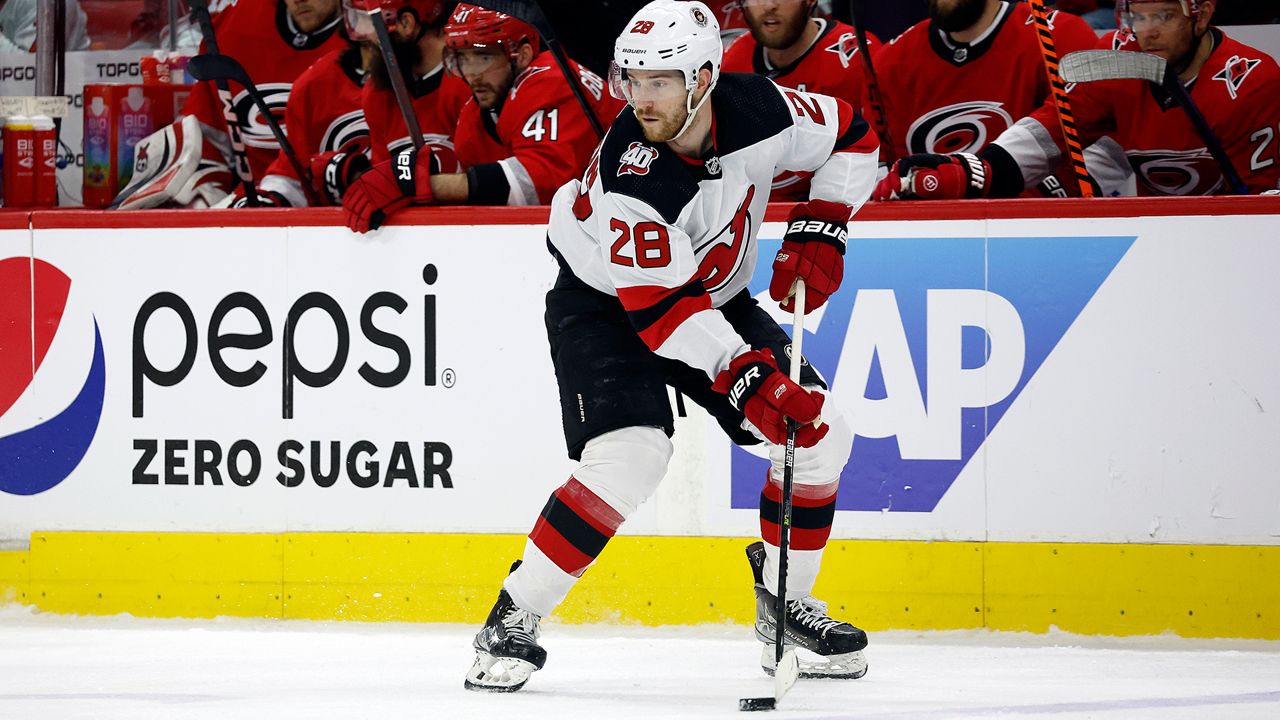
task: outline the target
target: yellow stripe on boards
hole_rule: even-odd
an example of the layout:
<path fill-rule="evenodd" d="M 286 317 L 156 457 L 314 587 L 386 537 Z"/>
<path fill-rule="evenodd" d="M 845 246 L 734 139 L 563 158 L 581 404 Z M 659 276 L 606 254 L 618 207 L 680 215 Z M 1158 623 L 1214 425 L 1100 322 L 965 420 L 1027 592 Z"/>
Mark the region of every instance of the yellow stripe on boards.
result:
<path fill-rule="evenodd" d="M 28 551 L 0 551 L 0 605 L 11 603 L 26 603 L 29 583 L 29 570 Z"/>
<path fill-rule="evenodd" d="M 0 553 L 0 592 L 21 586 L 14 578 L 29 574 L 26 602 L 48 612 L 205 617 L 219 616 L 481 623 L 490 608 L 511 562 L 522 554 L 523 535 L 308 533 L 269 534 L 87 533 L 35 533 L 29 553 Z M 815 594 L 830 602 L 833 613 L 872 631 L 982 628 L 1042 632 L 1054 627 L 1081 634 L 1134 635 L 1170 632 L 1185 636 L 1280 639 L 1280 547 L 973 542 L 835 541 L 829 545 Z M 748 538 L 615 537 L 554 616 L 558 622 L 663 625 L 751 622 L 755 614 L 752 580 L 744 551 Z"/>

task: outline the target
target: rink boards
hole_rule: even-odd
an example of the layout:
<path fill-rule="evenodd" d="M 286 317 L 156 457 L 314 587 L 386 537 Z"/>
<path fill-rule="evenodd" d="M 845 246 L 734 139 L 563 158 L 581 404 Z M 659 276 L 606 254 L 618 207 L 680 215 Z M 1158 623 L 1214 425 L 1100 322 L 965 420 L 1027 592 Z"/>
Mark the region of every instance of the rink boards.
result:
<path fill-rule="evenodd" d="M 353 239 L 332 211 L 299 212 L 0 215 L 0 300 L 0 549 L 0 596 L 61 612 L 477 621 L 547 496 L 569 473 L 540 313 L 556 269 L 544 246 L 543 210 L 454 210 L 414 213 L 413 224 Z M 980 203 L 867 209 L 852 229 L 845 285 L 813 320 L 805 348 L 857 433 L 818 594 L 853 609 L 867 628 L 1065 629 L 1084 633 L 1280 637 L 1280 427 L 1278 233 L 1279 199 Z M 748 621 L 752 609 L 741 548 L 756 531 L 762 459 L 730 445 L 693 407 L 678 424 L 676 458 L 656 497 L 634 516 L 558 615 L 566 621 L 668 623 Z M 749 289 L 761 294 L 785 214 L 775 208 L 761 227 L 761 262 Z"/>

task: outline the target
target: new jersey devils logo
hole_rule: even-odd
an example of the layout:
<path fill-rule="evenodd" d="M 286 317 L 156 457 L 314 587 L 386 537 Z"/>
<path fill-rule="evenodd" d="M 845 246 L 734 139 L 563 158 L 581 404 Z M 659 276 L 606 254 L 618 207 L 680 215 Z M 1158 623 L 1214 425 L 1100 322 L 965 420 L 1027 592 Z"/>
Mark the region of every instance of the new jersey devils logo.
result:
<path fill-rule="evenodd" d="M 1213 76 L 1213 80 L 1220 80 L 1226 85 L 1230 96 L 1234 101 L 1237 97 L 1239 90 L 1245 79 L 1262 61 L 1258 59 L 1243 58 L 1237 55 L 1233 55 L 1219 72 Z"/>
<path fill-rule="evenodd" d="M 751 236 L 752 222 L 750 207 L 754 194 L 754 185 L 750 185 L 742 201 L 727 225 L 713 237 L 694 249 L 695 255 L 702 255 L 699 266 L 704 285 L 708 293 L 713 293 L 725 286 L 738 272 L 742 267 L 748 250 L 748 240 Z"/>
<path fill-rule="evenodd" d="M 827 52 L 834 53 L 839 58 L 843 68 L 848 68 L 854 56 L 858 52 L 858 48 L 855 35 L 852 33 L 844 33 L 838 38 L 836 42 L 823 49 Z"/>
<path fill-rule="evenodd" d="M 362 110 L 356 110 L 342 115 L 334 119 L 325 130 L 320 141 L 320 152 L 336 151 L 351 152 L 362 152 L 369 147 L 369 129 Z"/>
<path fill-rule="evenodd" d="M 617 173 L 619 177 L 626 174 L 644 175 L 648 173 L 650 165 L 658 155 L 658 150 L 638 142 L 632 142 L 629 147 L 620 158 L 620 166 Z"/>
<path fill-rule="evenodd" d="M 1223 183 L 1220 168 L 1207 150 L 1203 149 L 1175 151 L 1171 150 L 1131 151 L 1126 154 L 1139 180 L 1151 194 L 1176 196 L 1212 195 Z"/>
<path fill-rule="evenodd" d="M 977 152 L 1013 124 L 1012 118 L 1002 107 L 1002 103 L 991 101 L 974 101 L 955 104 L 936 109 L 920 117 L 910 126 L 907 136 L 907 145 L 910 153 L 940 153 Z"/>
<path fill-rule="evenodd" d="M 233 106 L 236 116 L 240 121 L 245 145 L 258 148 L 278 149 L 278 145 L 265 118 L 246 91 L 242 91 L 234 97 Z M 285 111 L 291 87 L 290 83 L 265 83 L 257 87 L 262 96 L 264 103 L 278 122 L 282 130 L 285 130 Z"/>

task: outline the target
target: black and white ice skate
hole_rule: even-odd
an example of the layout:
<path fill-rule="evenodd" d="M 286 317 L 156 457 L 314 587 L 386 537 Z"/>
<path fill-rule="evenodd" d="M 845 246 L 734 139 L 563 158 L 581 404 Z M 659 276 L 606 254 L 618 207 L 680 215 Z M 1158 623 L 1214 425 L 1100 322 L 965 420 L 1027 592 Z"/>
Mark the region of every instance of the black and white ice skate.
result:
<path fill-rule="evenodd" d="M 469 690 L 495 692 L 515 692 L 523 687 L 532 673 L 542 668 L 546 660 L 546 651 L 537 642 L 540 632 L 540 617 L 516 606 L 504 588 L 484 625 L 472 642 L 478 656 L 465 679 L 464 686 Z"/>
<path fill-rule="evenodd" d="M 801 678 L 857 679 L 866 674 L 868 665 L 862 651 L 868 644 L 865 632 L 849 623 L 836 620 L 827 615 L 827 604 L 811 596 L 789 601 L 786 607 L 787 618 L 784 635 L 784 645 L 796 646 Z M 757 604 L 755 635 L 763 643 L 761 662 L 763 670 L 772 677 L 776 666 L 775 640 L 777 598 L 766 589 L 763 580 L 764 544 L 757 541 L 746 549 L 753 571 Z"/>

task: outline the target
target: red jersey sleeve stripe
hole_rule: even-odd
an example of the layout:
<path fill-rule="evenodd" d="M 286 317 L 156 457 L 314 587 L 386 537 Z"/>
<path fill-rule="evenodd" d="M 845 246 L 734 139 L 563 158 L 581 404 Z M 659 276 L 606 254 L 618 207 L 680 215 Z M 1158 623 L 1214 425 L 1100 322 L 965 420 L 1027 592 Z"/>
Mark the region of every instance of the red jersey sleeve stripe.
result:
<path fill-rule="evenodd" d="M 685 320 L 697 313 L 712 308 L 710 297 L 704 294 L 695 298 L 685 298 L 679 301 L 665 314 L 656 322 L 645 329 L 639 331 L 639 335 L 649 348 L 656 352 Z"/>
<path fill-rule="evenodd" d="M 695 278 L 681 287 L 673 289 L 656 286 L 639 286 L 628 288 L 619 288 L 619 298 L 627 312 L 631 324 L 650 349 L 657 350 L 681 323 L 697 312 L 711 308 L 711 300 L 700 278 Z"/>

